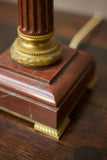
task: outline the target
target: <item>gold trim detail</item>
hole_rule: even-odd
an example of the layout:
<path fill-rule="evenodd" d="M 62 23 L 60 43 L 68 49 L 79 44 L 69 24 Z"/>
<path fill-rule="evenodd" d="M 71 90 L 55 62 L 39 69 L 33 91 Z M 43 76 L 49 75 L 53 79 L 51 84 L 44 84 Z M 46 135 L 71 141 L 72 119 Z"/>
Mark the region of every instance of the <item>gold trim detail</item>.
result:
<path fill-rule="evenodd" d="M 34 124 L 35 122 L 35 121 L 22 115 L 10 110 L 5 108 L 1 106 L 0 105 L 0 110 L 5 112 L 14 116 L 22 119 Z"/>
<path fill-rule="evenodd" d="M 10 49 L 10 51 L 12 59 L 13 59 L 19 63 L 26 66 L 46 66 L 51 64 L 55 62 L 61 58 L 62 54 L 62 46 L 58 40 L 53 36 L 54 32 L 51 33 L 46 35 L 40 36 L 29 36 L 25 35 L 19 31 L 19 29 L 18 28 L 18 33 L 19 37 L 15 40 Z"/>
<path fill-rule="evenodd" d="M 46 40 L 52 38 L 54 35 L 54 31 L 48 34 L 40 36 L 32 36 L 26 35 L 20 32 L 19 28 L 18 26 L 17 32 L 20 38 L 21 37 L 23 39 L 30 41 L 35 41 L 33 42 L 37 41 L 37 42 Z"/>
<path fill-rule="evenodd" d="M 50 136 L 56 139 L 59 139 L 64 131 L 68 125 L 70 121 L 71 120 L 67 117 L 66 117 L 58 129 L 55 129 L 42 124 L 37 122 L 34 124 L 34 129 L 40 132 Z"/>
<path fill-rule="evenodd" d="M 94 88 L 98 81 L 98 77 L 95 75 L 94 77 L 93 75 L 93 79 L 92 77 L 88 84 L 88 87 L 86 87 L 90 90 L 92 90 Z"/>

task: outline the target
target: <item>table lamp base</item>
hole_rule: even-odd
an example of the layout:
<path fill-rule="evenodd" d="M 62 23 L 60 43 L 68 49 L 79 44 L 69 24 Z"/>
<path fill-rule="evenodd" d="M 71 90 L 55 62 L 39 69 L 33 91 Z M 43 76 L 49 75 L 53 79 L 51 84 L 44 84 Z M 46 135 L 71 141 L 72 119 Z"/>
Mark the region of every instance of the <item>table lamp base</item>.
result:
<path fill-rule="evenodd" d="M 47 67 L 38 67 L 28 68 L 19 64 L 15 62 L 11 59 L 9 50 L 4 53 L 0 56 L 0 86 L 1 84 L 0 91 L 0 109 L 5 111 L 16 116 L 34 123 L 34 129 L 38 131 L 46 134 L 54 138 L 59 139 L 62 134 L 70 121 L 69 116 L 72 111 L 86 90 L 88 88 L 92 89 L 97 80 L 94 75 L 95 67 L 95 63 L 91 55 L 87 54 L 87 53 L 72 49 L 66 46 L 63 46 L 63 54 L 62 59 L 58 61 L 58 62 Z"/>

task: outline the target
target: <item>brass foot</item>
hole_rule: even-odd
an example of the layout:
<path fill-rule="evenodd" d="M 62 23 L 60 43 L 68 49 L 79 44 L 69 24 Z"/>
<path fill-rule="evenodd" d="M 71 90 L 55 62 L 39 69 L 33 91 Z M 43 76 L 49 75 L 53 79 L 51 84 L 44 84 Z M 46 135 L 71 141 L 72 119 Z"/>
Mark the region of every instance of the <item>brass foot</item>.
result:
<path fill-rule="evenodd" d="M 34 129 L 40 132 L 50 136 L 56 139 L 59 139 L 63 133 L 70 121 L 71 120 L 67 117 L 66 117 L 58 129 L 55 129 L 42 124 L 37 122 L 35 122 L 34 127 Z"/>
<path fill-rule="evenodd" d="M 92 90 L 95 86 L 98 81 L 98 78 L 95 74 L 88 84 L 87 88 L 90 90 Z"/>

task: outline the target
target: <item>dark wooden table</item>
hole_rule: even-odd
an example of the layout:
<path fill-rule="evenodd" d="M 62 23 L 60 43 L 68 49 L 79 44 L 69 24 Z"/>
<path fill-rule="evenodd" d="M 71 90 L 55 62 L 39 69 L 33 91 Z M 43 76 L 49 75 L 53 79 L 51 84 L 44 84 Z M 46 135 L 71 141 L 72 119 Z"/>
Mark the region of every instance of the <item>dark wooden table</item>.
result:
<path fill-rule="evenodd" d="M 62 137 L 59 141 L 56 141 L 33 130 L 33 125 L 23 120 L 17 118 L 1 111 L 0 112 L 0 160 L 37 160 L 41 159 L 45 160 L 49 159 L 50 160 L 107 160 L 106 148 L 107 144 L 106 138 L 107 130 L 106 132 L 107 116 L 107 55 L 107 21 L 103 21 L 83 42 L 79 47 L 79 49 L 86 51 L 93 55 L 95 57 L 97 64 L 97 68 L 96 73 L 99 77 L 99 81 L 93 91 L 87 91 L 86 93 L 77 106 L 70 117 L 71 118 L 71 122 L 64 133 Z M 11 4 L 0 2 L 0 54 L 2 54 L 11 44 L 16 36 L 16 27 L 18 26 L 17 9 L 16 4 Z M 77 31 L 86 23 L 89 18 L 87 17 L 65 13 L 55 12 L 55 21 L 56 35 L 64 44 L 68 44 Z"/>

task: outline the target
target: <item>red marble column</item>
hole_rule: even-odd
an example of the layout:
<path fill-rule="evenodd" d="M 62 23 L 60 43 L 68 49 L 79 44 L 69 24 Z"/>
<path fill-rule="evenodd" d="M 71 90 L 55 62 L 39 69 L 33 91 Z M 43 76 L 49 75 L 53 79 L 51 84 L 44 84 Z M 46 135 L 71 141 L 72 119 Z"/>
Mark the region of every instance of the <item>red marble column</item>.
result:
<path fill-rule="evenodd" d="M 39 36 L 42 35 L 48 34 L 52 32 L 53 30 L 53 0 L 18 0 L 19 16 L 19 30 L 23 33 L 27 35 Z"/>

